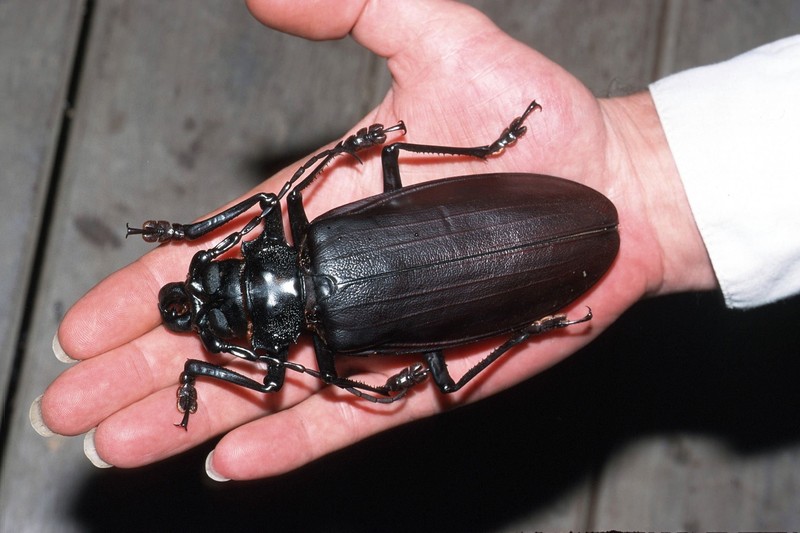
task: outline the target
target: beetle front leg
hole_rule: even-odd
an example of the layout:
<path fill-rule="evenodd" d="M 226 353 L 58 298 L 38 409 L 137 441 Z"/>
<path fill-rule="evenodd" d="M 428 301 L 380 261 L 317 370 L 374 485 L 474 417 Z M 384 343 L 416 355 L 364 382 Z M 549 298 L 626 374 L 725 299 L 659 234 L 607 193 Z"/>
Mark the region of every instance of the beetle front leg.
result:
<path fill-rule="evenodd" d="M 127 227 L 126 237 L 132 235 L 141 235 L 146 242 L 167 242 L 185 240 L 194 240 L 226 224 L 243 214 L 258 203 L 262 212 L 252 219 L 239 233 L 243 235 L 252 230 L 278 204 L 277 195 L 265 193 L 258 193 L 217 214 L 203 220 L 189 224 L 171 223 L 167 221 L 146 221 L 141 228 Z"/>
<path fill-rule="evenodd" d="M 180 385 L 177 391 L 177 409 L 183 413 L 183 418 L 177 426 L 187 429 L 189 418 L 197 409 L 197 395 L 195 383 L 197 377 L 202 376 L 220 380 L 250 389 L 259 392 L 266 393 L 278 391 L 280 387 L 270 380 L 270 374 L 265 378 L 265 382 L 261 383 L 239 373 L 224 367 L 198 360 L 190 359 L 185 362 L 184 370 L 180 377 Z"/>
<path fill-rule="evenodd" d="M 503 343 L 477 364 L 468 371 L 456 383 L 450 375 L 442 351 L 436 351 L 425 354 L 429 369 L 436 384 L 443 393 L 451 393 L 459 390 L 489 366 L 512 348 L 526 341 L 529 337 L 541 334 L 555 329 L 559 329 L 591 320 L 593 314 L 589 308 L 587 314 L 579 319 L 569 320 L 565 314 L 560 314 L 548 316 L 534 322 Z"/>

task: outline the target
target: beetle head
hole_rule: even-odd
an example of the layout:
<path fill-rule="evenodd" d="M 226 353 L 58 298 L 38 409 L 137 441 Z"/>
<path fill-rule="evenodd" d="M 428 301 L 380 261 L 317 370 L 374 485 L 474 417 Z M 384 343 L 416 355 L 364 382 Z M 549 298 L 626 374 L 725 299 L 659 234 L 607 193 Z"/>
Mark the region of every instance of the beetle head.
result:
<path fill-rule="evenodd" d="M 191 330 L 192 322 L 191 305 L 189 296 L 186 291 L 184 282 L 175 282 L 164 285 L 159 292 L 159 309 L 164 323 L 168 329 L 177 332 L 185 332 Z"/>

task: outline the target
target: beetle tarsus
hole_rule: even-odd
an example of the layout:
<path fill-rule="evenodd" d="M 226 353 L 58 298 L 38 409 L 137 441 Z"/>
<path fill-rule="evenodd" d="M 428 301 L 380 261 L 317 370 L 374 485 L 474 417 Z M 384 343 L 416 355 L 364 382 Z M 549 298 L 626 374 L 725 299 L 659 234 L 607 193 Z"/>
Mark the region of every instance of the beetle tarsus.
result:
<path fill-rule="evenodd" d="M 362 128 L 339 144 L 334 149 L 339 148 L 344 152 L 354 155 L 354 152 L 385 143 L 387 138 L 385 134 L 396 131 L 402 131 L 403 135 L 407 132 L 403 121 L 399 121 L 396 125 L 386 128 L 380 123 L 373 124 L 366 128 Z"/>
<path fill-rule="evenodd" d="M 501 153 L 507 147 L 513 144 L 527 132 L 527 127 L 522 124 L 533 111 L 542 109 L 540 105 L 534 100 L 520 117 L 516 117 L 507 128 L 503 131 L 498 139 L 493 143 L 489 147 L 488 153 L 495 155 Z"/>
<path fill-rule="evenodd" d="M 582 317 L 577 319 L 569 320 L 566 314 L 558 314 L 544 317 L 531 324 L 526 330 L 529 334 L 534 335 L 543 333 L 554 329 L 558 329 L 590 321 L 593 317 L 591 309 L 587 305 L 587 313 Z"/>
<path fill-rule="evenodd" d="M 423 382 L 427 379 L 429 372 L 420 362 L 402 370 L 389 378 L 384 386 L 388 391 L 406 391 L 412 387 Z"/>
<path fill-rule="evenodd" d="M 194 385 L 195 381 L 194 377 L 185 371 L 181 375 L 180 380 L 181 384 L 177 391 L 177 408 L 183 415 L 181 422 L 175 426 L 181 427 L 185 430 L 188 430 L 188 422 L 190 415 L 197 411 L 197 393 Z"/>
<path fill-rule="evenodd" d="M 294 194 L 298 194 L 315 180 L 335 157 L 341 154 L 349 154 L 361 163 L 361 159 L 357 156 L 356 152 L 385 143 L 387 133 L 400 131 L 405 135 L 406 127 L 402 120 L 395 125 L 385 129 L 382 124 L 374 124 L 360 129 L 354 134 L 341 141 L 332 148 L 323 151 L 315 155 L 302 165 L 282 187 L 277 195 L 277 199 L 283 198 L 292 190 Z M 310 168 L 319 161 L 321 161 L 309 174 L 299 181 Z"/>
<path fill-rule="evenodd" d="M 173 223 L 163 220 L 147 220 L 142 226 L 142 228 L 136 228 L 126 224 L 126 237 L 133 235 L 141 235 L 145 242 L 157 242 L 161 243 L 166 242 L 183 240 L 185 237 L 184 224 Z"/>

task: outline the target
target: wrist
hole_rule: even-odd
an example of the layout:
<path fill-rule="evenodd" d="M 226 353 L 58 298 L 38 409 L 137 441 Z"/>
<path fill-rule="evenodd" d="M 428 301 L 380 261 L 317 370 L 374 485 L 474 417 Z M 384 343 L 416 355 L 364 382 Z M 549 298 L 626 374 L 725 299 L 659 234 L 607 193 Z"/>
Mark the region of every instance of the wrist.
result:
<path fill-rule="evenodd" d="M 655 295 L 698 290 L 711 290 L 718 286 L 705 245 L 696 224 L 676 165 L 654 104 L 648 91 L 624 97 L 601 101 L 611 139 L 612 153 L 609 161 L 618 161 L 618 175 L 625 185 L 623 197 L 624 209 L 632 211 L 628 221 L 641 226 L 633 231 L 651 241 L 645 246 L 638 247 L 642 254 L 639 258 L 647 270 L 647 295 Z"/>

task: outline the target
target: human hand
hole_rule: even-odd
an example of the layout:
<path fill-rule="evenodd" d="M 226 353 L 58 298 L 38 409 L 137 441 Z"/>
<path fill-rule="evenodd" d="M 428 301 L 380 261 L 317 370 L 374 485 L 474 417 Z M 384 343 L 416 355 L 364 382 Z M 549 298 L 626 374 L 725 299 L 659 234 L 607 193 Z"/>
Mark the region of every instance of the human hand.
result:
<path fill-rule="evenodd" d="M 507 388 L 558 362 L 594 338 L 635 301 L 646 295 L 714 287 L 714 278 L 650 98 L 647 93 L 600 101 L 563 69 L 500 31 L 481 14 L 463 5 L 439 1 L 369 2 L 332 5 L 291 1 L 250 0 L 249 7 L 259 20 L 278 29 L 318 40 L 348 35 L 387 60 L 394 82 L 384 101 L 358 125 L 404 120 L 409 128 L 408 141 L 463 146 L 487 143 L 535 97 L 544 109 L 527 120 L 528 133 L 513 148 L 488 163 L 458 159 L 443 163 L 411 156 L 400 164 L 404 185 L 452 174 L 516 171 L 549 174 L 580 181 L 606 194 L 620 211 L 620 254 L 605 279 L 565 311 L 581 315 L 588 304 L 596 316 L 589 325 L 540 338 L 521 346 L 457 394 L 444 396 L 431 384 L 417 387 L 407 400 L 387 406 L 375 406 L 304 376 L 289 376 L 281 392 L 266 396 L 208 382 L 199 383 L 200 406 L 187 433 L 170 427 L 179 415 L 173 409 L 178 376 L 187 357 L 219 362 L 231 360 L 205 353 L 196 335 L 177 335 L 161 327 L 156 304 L 158 290 L 167 282 L 183 279 L 192 253 L 220 239 L 220 232 L 187 246 L 162 246 L 100 283 L 67 313 L 57 335 L 65 353 L 81 361 L 50 385 L 41 401 L 43 421 L 54 431 L 72 436 L 97 427 L 93 442 L 102 460 L 121 467 L 141 466 L 178 453 L 224 432 L 209 464 L 221 477 L 247 479 L 279 474 L 380 431 Z M 304 195 L 310 219 L 333 207 L 381 191 L 379 157 L 369 157 L 363 166 L 334 165 Z M 340 374 L 377 384 L 409 364 L 409 358 L 339 359 Z M 458 377 L 501 342 L 495 339 L 447 352 L 451 372 Z M 290 358 L 313 367 L 313 351 L 305 340 L 292 350 Z M 258 189 L 274 193 L 295 169 L 290 167 Z"/>

